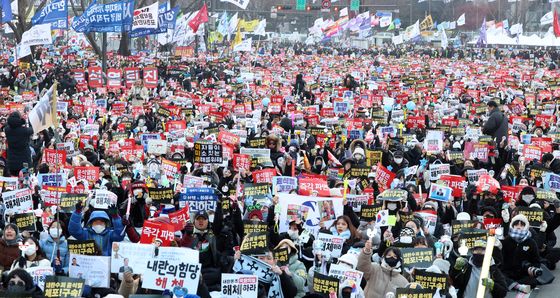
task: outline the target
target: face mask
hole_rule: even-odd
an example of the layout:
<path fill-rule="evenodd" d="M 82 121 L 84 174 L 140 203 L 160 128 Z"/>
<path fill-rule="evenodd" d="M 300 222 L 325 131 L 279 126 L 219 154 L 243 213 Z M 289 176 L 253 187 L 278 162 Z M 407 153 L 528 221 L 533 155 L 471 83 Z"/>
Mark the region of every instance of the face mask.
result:
<path fill-rule="evenodd" d="M 393 268 L 398 264 L 398 260 L 394 258 L 391 258 L 385 257 L 385 259 L 384 259 L 386 264 L 392 268 Z"/>
<path fill-rule="evenodd" d="M 30 256 L 34 254 L 35 254 L 37 249 L 35 244 L 30 244 L 32 245 L 28 245 L 24 252 L 26 256 Z"/>
<path fill-rule="evenodd" d="M 92 229 L 98 234 L 102 233 L 105 229 L 105 225 L 94 225 L 96 226 L 92 226 Z"/>
<path fill-rule="evenodd" d="M 289 229 L 287 233 L 289 237 L 293 240 L 294 240 L 298 239 L 299 235 L 298 231 L 290 230 Z"/>
<path fill-rule="evenodd" d="M 55 228 L 51 228 L 50 230 L 49 228 L 49 232 L 51 236 L 51 237 L 55 238 L 59 238 L 60 234 L 60 229 Z"/>
<path fill-rule="evenodd" d="M 482 264 L 484 259 L 484 255 L 478 254 L 473 254 L 471 258 L 472 263 L 477 267 L 482 267 Z"/>
<path fill-rule="evenodd" d="M 395 158 L 394 160 L 396 164 L 401 164 L 403 160 L 403 158 Z"/>
<path fill-rule="evenodd" d="M 26 289 L 24 285 L 14 284 L 16 285 L 9 285 L 8 288 L 8 292 L 11 293 L 23 293 L 27 290 Z"/>
<path fill-rule="evenodd" d="M 339 262 L 338 265 L 344 268 L 349 269 L 353 269 L 351 265 L 341 262 Z"/>
<path fill-rule="evenodd" d="M 387 205 L 387 209 L 393 211 L 397 209 L 397 204 L 395 203 L 388 203 Z"/>
<path fill-rule="evenodd" d="M 534 197 L 533 195 L 522 195 L 522 199 L 525 203 L 529 204 L 533 201 Z"/>

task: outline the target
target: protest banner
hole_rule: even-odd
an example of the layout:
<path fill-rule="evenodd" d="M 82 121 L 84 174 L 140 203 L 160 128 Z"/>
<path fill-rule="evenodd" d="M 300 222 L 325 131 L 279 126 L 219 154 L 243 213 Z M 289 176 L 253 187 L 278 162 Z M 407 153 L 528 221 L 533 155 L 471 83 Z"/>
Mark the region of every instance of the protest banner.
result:
<path fill-rule="evenodd" d="M 54 271 L 52 267 L 48 266 L 37 266 L 39 267 L 35 267 L 25 268 L 25 269 L 31 276 L 33 279 L 34 284 L 38 286 L 41 290 L 45 291 L 45 286 L 46 278 L 49 276 L 55 276 Z"/>
<path fill-rule="evenodd" d="M 66 174 L 62 172 L 60 173 L 42 173 L 37 175 L 38 185 L 41 186 L 65 187 L 67 186 L 67 181 Z"/>
<path fill-rule="evenodd" d="M 473 249 L 475 244 L 478 240 L 482 240 L 486 241 L 487 239 L 487 231 L 482 229 L 469 228 L 467 229 L 462 229 L 462 233 L 461 233 L 459 238 L 459 242 L 462 246 L 463 240 L 465 244 L 465 246 L 469 249 Z"/>
<path fill-rule="evenodd" d="M 147 244 L 152 244 L 159 240 L 162 246 L 169 246 L 171 242 L 175 240 L 174 234 L 175 230 L 174 225 L 165 223 L 146 220 L 143 225 L 140 239 L 140 243 Z"/>
<path fill-rule="evenodd" d="M 74 175 L 76 178 L 76 180 L 83 180 L 87 181 L 91 189 L 97 180 L 99 180 L 99 175 L 100 171 L 99 167 L 89 166 L 81 166 L 77 167 L 74 167 Z"/>
<path fill-rule="evenodd" d="M 516 208 L 517 212 L 526 216 L 530 226 L 532 227 L 536 227 L 536 228 L 540 227 L 542 223 L 544 220 L 544 210 L 540 208 L 536 207 L 521 207 L 521 206 Z"/>
<path fill-rule="evenodd" d="M 377 204 L 373 205 L 364 205 L 361 207 L 360 216 L 361 220 L 369 222 L 375 220 L 377 216 L 378 212 L 382 210 L 383 206 L 382 204 Z"/>
<path fill-rule="evenodd" d="M 560 175 L 555 174 L 551 173 L 547 173 L 543 175 L 543 181 L 544 189 L 547 190 L 551 190 L 555 192 L 560 192 Z"/>
<path fill-rule="evenodd" d="M 110 256 L 91 256 L 76 254 L 70 254 L 69 277 L 84 279 L 86 284 L 92 287 L 109 287 L 110 269 Z"/>
<path fill-rule="evenodd" d="M 60 197 L 61 197 L 63 193 L 67 191 L 66 187 L 44 186 L 43 186 L 39 193 L 45 205 L 46 206 L 59 205 L 60 203 Z"/>
<path fill-rule="evenodd" d="M 168 144 L 167 140 L 151 139 L 150 138 L 147 142 L 147 153 L 150 154 L 161 155 L 165 155 L 167 152 Z"/>
<path fill-rule="evenodd" d="M 245 196 L 246 202 L 261 199 L 267 198 L 269 196 L 270 192 L 270 188 L 269 184 L 265 183 L 244 183 L 243 186 L 243 195 Z"/>
<path fill-rule="evenodd" d="M 221 164 L 223 162 L 222 153 L 222 149 L 223 151 L 222 145 L 218 144 L 208 144 L 197 142 L 194 145 L 194 162 L 201 163 Z"/>
<path fill-rule="evenodd" d="M 343 247 L 345 240 L 344 238 L 335 236 L 330 234 L 323 233 L 319 233 L 317 239 L 323 241 L 323 247 L 322 251 L 325 253 L 329 253 L 331 257 L 336 258 L 340 257 Z"/>
<path fill-rule="evenodd" d="M 285 266 L 289 264 L 289 258 L 290 258 L 288 250 L 290 249 L 286 248 L 279 248 L 273 251 L 274 260 L 275 259 L 278 266 Z"/>
<path fill-rule="evenodd" d="M 96 245 L 94 240 L 84 240 L 82 241 L 69 239 L 68 241 L 67 239 L 68 245 L 68 251 L 73 254 L 86 255 L 92 256 L 97 255 L 98 249 L 96 249 Z"/>
<path fill-rule="evenodd" d="M 148 258 L 154 255 L 155 246 L 151 244 L 146 244 L 126 242 L 113 242 L 111 253 L 111 273 L 123 273 L 126 269 L 134 273 L 140 273 L 139 269 L 145 267 Z"/>
<path fill-rule="evenodd" d="M 148 188 L 149 197 L 151 198 L 153 203 L 156 204 L 170 204 L 174 196 L 174 192 L 173 188 Z"/>
<path fill-rule="evenodd" d="M 340 284 L 343 284 L 346 280 L 350 280 L 355 282 L 358 285 L 360 285 L 363 277 L 363 272 L 356 270 L 350 269 L 342 265 L 338 264 L 331 264 L 328 275 L 339 279 Z"/>
<path fill-rule="evenodd" d="M 426 268 L 431 266 L 433 259 L 433 250 L 430 248 L 402 248 L 401 250 L 403 262 L 403 265 L 409 268 Z"/>
<path fill-rule="evenodd" d="M 478 221 L 476 220 L 453 220 L 451 223 L 451 228 L 452 234 L 455 234 L 465 229 L 476 228 Z"/>
<path fill-rule="evenodd" d="M 66 164 L 67 151 L 63 150 L 58 150 L 46 148 L 44 152 L 43 158 L 43 162 L 53 168 L 59 168 Z"/>
<path fill-rule="evenodd" d="M 168 215 L 170 222 L 174 227 L 176 232 L 184 229 L 186 225 L 190 218 L 188 205 L 186 205 L 186 206 L 177 211 L 169 213 Z"/>
<path fill-rule="evenodd" d="M 189 293 L 196 293 L 198 288 L 199 281 L 201 274 L 201 265 L 199 262 L 199 252 L 188 248 L 170 247 L 159 247 L 156 254 L 147 259 L 143 266 L 137 271 L 143 273 L 143 288 L 162 291 L 166 289 L 172 289 L 178 286 L 187 289 Z"/>
<path fill-rule="evenodd" d="M 46 276 L 45 281 L 44 292 L 45 298 L 70 298 L 81 297 L 85 281 L 84 279 L 66 277 L 64 276 Z"/>
<path fill-rule="evenodd" d="M 17 177 L 0 177 L 0 185 L 3 191 L 9 191 L 16 190 L 18 187 L 19 182 Z"/>
<path fill-rule="evenodd" d="M 347 205 L 351 206 L 354 212 L 360 212 L 363 205 L 367 205 L 369 200 L 369 196 L 367 194 L 363 195 L 359 195 L 347 194 L 346 199 L 347 197 Z"/>
<path fill-rule="evenodd" d="M 442 294 L 447 292 L 449 288 L 448 279 L 447 275 L 438 273 L 426 272 L 426 270 L 415 270 L 414 279 L 417 282 L 425 289 L 429 289 L 434 292 L 439 289 Z"/>
<path fill-rule="evenodd" d="M 435 181 L 439 179 L 440 179 L 441 175 L 446 175 L 450 174 L 450 164 L 434 163 L 433 163 L 429 165 L 429 176 L 431 181 Z"/>
<path fill-rule="evenodd" d="M 324 225 L 329 227 L 337 217 L 343 215 L 343 204 L 342 199 L 336 199 L 321 197 L 314 197 L 302 196 L 294 194 L 279 193 L 279 205 L 286 206 L 292 202 L 297 202 L 300 204 L 309 208 L 307 218 L 304 223 L 304 228 L 310 231 L 313 235 L 317 235 L 319 228 L 319 224 L 322 218 L 325 218 Z M 287 208 L 282 208 L 279 221 L 279 233 L 287 232 L 288 228 L 287 219 Z"/>
<path fill-rule="evenodd" d="M 263 169 L 261 170 L 257 170 L 252 172 L 253 181 L 256 183 L 263 183 L 272 184 L 272 180 L 275 175 L 276 177 L 276 169 Z"/>
<path fill-rule="evenodd" d="M 406 287 L 408 288 L 396 288 L 396 298 L 433 298 L 434 294 L 432 290 L 431 289 L 415 288 L 410 288 Z"/>
<path fill-rule="evenodd" d="M 253 298 L 257 298 L 258 292 L 258 277 L 254 275 L 236 274 L 222 274 L 221 281 L 221 297 L 236 297 Z"/>
<path fill-rule="evenodd" d="M 235 272 L 245 271 L 249 271 L 258 277 L 259 281 L 264 282 L 270 285 L 270 287 L 267 296 L 270 297 L 282 297 L 282 288 L 280 283 L 280 279 L 279 275 L 273 273 L 270 265 L 256 258 L 242 254 L 239 260 L 234 263 L 233 270 Z"/>
<path fill-rule="evenodd" d="M 455 197 L 462 197 L 466 184 L 465 177 L 457 175 L 454 175 L 444 174 L 439 176 L 439 182 L 440 180 L 442 185 L 447 186 L 452 188 L 452 196 Z"/>
<path fill-rule="evenodd" d="M 74 211 L 75 207 L 75 205 L 79 202 L 83 202 L 87 199 L 87 195 L 85 194 L 66 193 L 62 193 L 60 197 L 60 200 L 59 207 L 62 211 L 66 213 L 70 213 Z"/>
<path fill-rule="evenodd" d="M 188 204 L 190 212 L 195 213 L 199 211 L 204 211 L 215 210 L 217 201 L 217 196 L 214 189 L 210 188 L 188 188 L 183 190 L 185 192 L 181 192 L 179 198 L 179 207 L 182 208 Z"/>
<path fill-rule="evenodd" d="M 35 231 L 37 230 L 36 225 L 37 218 L 33 212 L 25 212 L 27 213 L 15 214 L 11 217 L 12 221 L 16 224 L 19 229 L 20 233 L 22 231 Z"/>
<path fill-rule="evenodd" d="M 117 195 L 110 191 L 101 189 L 96 189 L 93 197 L 90 202 L 90 204 L 94 207 L 98 209 L 109 209 L 109 207 L 116 204 L 117 202 Z"/>
<path fill-rule="evenodd" d="M 391 184 L 393 180 L 396 176 L 396 174 L 388 170 L 387 168 L 380 164 L 378 164 L 375 176 L 375 180 L 377 183 L 381 192 L 387 189 L 389 189 Z"/>
<path fill-rule="evenodd" d="M 273 189 L 273 193 L 283 192 L 284 193 L 288 193 L 293 190 L 296 190 L 298 185 L 298 179 L 294 177 L 282 176 L 275 176 L 272 181 Z"/>
<path fill-rule="evenodd" d="M 302 195 L 310 195 L 314 193 L 315 191 L 317 194 L 324 195 L 328 195 L 329 188 L 326 180 L 313 178 L 299 178 L 298 181 L 299 189 L 298 193 Z"/>
<path fill-rule="evenodd" d="M 313 291 L 316 293 L 326 294 L 329 295 L 334 292 L 335 296 L 339 291 L 339 282 L 338 278 L 322 274 L 316 271 L 313 278 Z"/>
<path fill-rule="evenodd" d="M 453 189 L 449 187 L 433 183 L 430 185 L 430 189 L 428 197 L 435 200 L 440 201 L 447 202 L 451 200 L 452 199 L 452 195 Z"/>
<path fill-rule="evenodd" d="M 246 234 L 240 248 L 241 253 L 247 255 L 264 255 L 268 247 L 268 236 L 267 232 L 251 232 L 253 233 Z"/>
<path fill-rule="evenodd" d="M 5 207 L 6 213 L 10 213 L 16 214 L 24 212 L 33 208 L 32 193 L 30 189 L 26 188 L 24 189 L 20 189 L 11 191 L 3 192 L 2 194 L 2 198 Z"/>
<path fill-rule="evenodd" d="M 246 154 L 240 154 L 234 153 L 233 156 L 233 167 L 235 171 L 240 171 L 238 170 L 242 169 L 249 172 L 251 164 L 251 159 L 250 155 Z"/>
<path fill-rule="evenodd" d="M 268 226 L 266 222 L 249 220 L 244 220 L 243 222 L 244 230 L 245 234 L 249 234 L 255 232 L 265 232 L 268 230 Z"/>

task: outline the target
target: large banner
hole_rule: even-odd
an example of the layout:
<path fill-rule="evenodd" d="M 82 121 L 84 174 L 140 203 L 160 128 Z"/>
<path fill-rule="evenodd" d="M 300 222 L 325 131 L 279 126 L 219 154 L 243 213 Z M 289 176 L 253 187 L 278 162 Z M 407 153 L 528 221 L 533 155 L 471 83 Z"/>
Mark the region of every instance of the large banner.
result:
<path fill-rule="evenodd" d="M 31 20 L 33 25 L 43 24 L 47 23 L 51 23 L 52 29 L 68 29 L 68 9 L 67 0 L 51 0 L 44 8 L 36 13 Z"/>
<path fill-rule="evenodd" d="M 82 15 L 75 17 L 72 23 L 72 28 L 77 32 L 83 33 L 92 32 L 115 32 L 130 31 L 132 26 L 132 20 L 134 5 L 134 0 L 126 0 L 107 4 L 99 4 L 94 1 L 88 6 Z"/>
<path fill-rule="evenodd" d="M 337 217 L 343 215 L 343 200 L 340 198 L 318 197 L 295 195 L 297 194 L 278 193 L 279 199 L 279 206 L 287 206 L 290 204 L 296 204 L 307 207 L 305 216 L 304 217 L 304 227 L 309 231 L 316 236 L 320 228 L 319 224 L 322 220 L 325 226 L 327 227 L 331 225 Z M 279 228 L 279 233 L 287 232 L 289 226 L 288 209 L 290 208 L 282 208 L 280 215 Z"/>

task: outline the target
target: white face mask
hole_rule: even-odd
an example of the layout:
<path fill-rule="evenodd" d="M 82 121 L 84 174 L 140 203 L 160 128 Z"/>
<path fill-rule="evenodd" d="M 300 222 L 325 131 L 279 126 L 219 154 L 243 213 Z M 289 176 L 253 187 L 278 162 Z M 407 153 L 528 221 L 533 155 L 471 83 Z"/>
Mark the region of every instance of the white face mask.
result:
<path fill-rule="evenodd" d="M 49 228 L 49 234 L 50 234 L 52 238 L 59 238 L 60 234 L 60 229 L 55 228 L 51 228 L 50 230 Z"/>
<path fill-rule="evenodd" d="M 31 244 L 29 245 L 28 245 L 24 252 L 26 256 L 30 256 L 36 253 L 37 249 L 36 245 L 35 244 Z"/>
<path fill-rule="evenodd" d="M 348 264 L 343 262 L 339 262 L 338 265 L 343 267 L 344 268 L 351 269 L 355 269 L 350 265 Z"/>
<path fill-rule="evenodd" d="M 92 229 L 98 234 L 102 233 L 105 229 L 105 225 L 95 225 L 91 227 L 93 228 Z"/>
<path fill-rule="evenodd" d="M 533 201 L 534 197 L 533 195 L 522 195 L 522 200 L 528 204 L 529 204 Z"/>
<path fill-rule="evenodd" d="M 387 209 L 392 211 L 397 209 L 397 204 L 395 203 L 388 203 L 387 205 Z"/>
<path fill-rule="evenodd" d="M 400 164 L 402 163 L 403 159 L 404 158 L 396 158 L 394 159 L 395 163 Z"/>
<path fill-rule="evenodd" d="M 288 232 L 287 233 L 292 240 L 296 240 L 299 236 L 298 231 L 292 230 L 288 230 Z"/>

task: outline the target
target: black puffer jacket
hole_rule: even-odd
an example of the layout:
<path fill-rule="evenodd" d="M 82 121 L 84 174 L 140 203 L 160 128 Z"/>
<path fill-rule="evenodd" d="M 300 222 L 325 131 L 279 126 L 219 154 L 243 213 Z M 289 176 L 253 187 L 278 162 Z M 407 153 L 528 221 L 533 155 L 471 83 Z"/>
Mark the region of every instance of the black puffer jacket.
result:
<path fill-rule="evenodd" d="M 31 161 L 30 138 L 33 133 L 33 128 L 22 126 L 25 124 L 25 120 L 21 116 L 19 112 L 13 112 L 9 117 L 7 121 L 7 126 L 5 127 L 5 131 L 7 139 L 7 166 L 11 175 L 17 175 L 23 167 L 23 163 L 26 163 L 31 166 Z"/>

